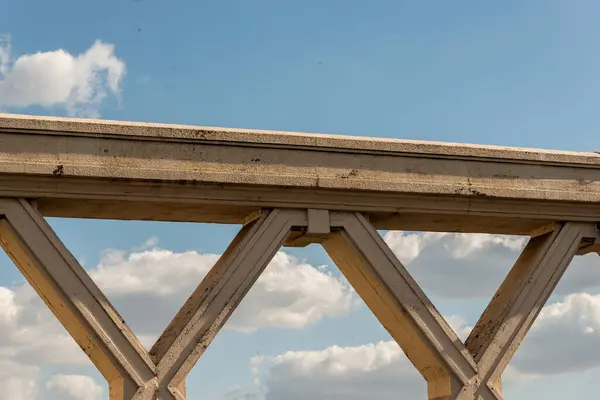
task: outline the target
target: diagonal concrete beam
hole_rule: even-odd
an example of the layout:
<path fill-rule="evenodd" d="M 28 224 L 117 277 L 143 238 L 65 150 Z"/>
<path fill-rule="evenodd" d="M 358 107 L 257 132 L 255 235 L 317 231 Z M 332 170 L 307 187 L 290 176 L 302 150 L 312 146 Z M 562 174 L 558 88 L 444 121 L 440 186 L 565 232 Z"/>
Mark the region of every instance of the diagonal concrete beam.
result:
<path fill-rule="evenodd" d="M 428 383 L 428 398 L 433 400 L 454 399 L 461 393 L 473 393 L 477 388 L 477 365 L 463 344 L 426 296 L 419 286 L 401 264 L 378 233 L 362 215 L 353 213 L 337 213 L 334 219 L 342 220 L 343 230 L 332 234 L 322 242 L 324 248 L 367 305 L 400 346 Z M 499 395 L 485 387 L 480 394 L 484 399 L 502 399 Z"/>
<path fill-rule="evenodd" d="M 329 227 L 329 221 L 315 220 L 314 216 L 322 216 L 322 212 L 315 213 L 304 210 L 268 210 L 251 218 L 175 317 L 148 354 L 144 348 L 86 272 L 65 247 L 41 215 L 24 199 L 0 199 L 0 244 L 55 315 L 96 366 L 109 383 L 110 400 L 186 400 L 185 377 L 287 238 L 292 227 L 307 228 L 307 232 L 318 233 Z"/>
<path fill-rule="evenodd" d="M 365 216 L 359 213 L 303 209 L 276 209 L 253 214 L 219 260 L 178 313 L 148 354 L 92 280 L 60 241 L 38 211 L 23 199 L 0 199 L 0 243 L 39 294 L 109 382 L 111 400 L 185 400 L 185 378 L 291 232 L 302 232 L 304 238 L 295 237 L 296 243 L 320 242 L 361 297 L 400 346 L 428 383 L 428 399 L 433 400 L 501 400 L 501 374 L 573 257 L 596 243 L 598 233 L 595 224 L 568 222 L 537 230 L 466 342 L 462 343 Z"/>
<path fill-rule="evenodd" d="M 200 357 L 275 255 L 287 237 L 292 226 L 301 226 L 307 223 L 306 212 L 291 210 L 275 210 L 265 213 L 258 219 L 244 226 L 218 261 L 180 310 L 149 352 L 157 365 L 157 372 L 160 388 L 168 390 L 178 399 L 184 399 L 179 389 L 184 386 L 185 378 Z"/>
<path fill-rule="evenodd" d="M 100 290 L 73 256 L 65 247 L 41 215 L 24 200 L 10 199 L 0 199 L 0 243 L 8 255 L 61 323 L 93 362 L 110 384 L 110 400 L 133 400 L 138 392 L 153 392 L 156 385 L 154 364 L 144 348 Z"/>
<path fill-rule="evenodd" d="M 429 400 L 502 400 L 501 375 L 541 309 L 572 259 L 578 251 L 582 240 L 597 233 L 593 224 L 575 223 L 558 224 L 556 230 L 540 234 L 532 238 L 464 345 L 458 338 L 377 232 L 361 214 L 335 213 L 331 220 L 340 221 L 344 229 L 329 236 L 322 243 L 328 253 L 383 325 L 387 329 L 428 383 Z"/>
<path fill-rule="evenodd" d="M 578 250 L 583 237 L 594 228 L 593 224 L 566 223 L 558 225 L 554 231 L 531 238 L 520 256 L 501 285 L 466 341 L 466 345 L 478 364 L 480 379 L 500 391 L 501 376 L 522 341 Z"/>

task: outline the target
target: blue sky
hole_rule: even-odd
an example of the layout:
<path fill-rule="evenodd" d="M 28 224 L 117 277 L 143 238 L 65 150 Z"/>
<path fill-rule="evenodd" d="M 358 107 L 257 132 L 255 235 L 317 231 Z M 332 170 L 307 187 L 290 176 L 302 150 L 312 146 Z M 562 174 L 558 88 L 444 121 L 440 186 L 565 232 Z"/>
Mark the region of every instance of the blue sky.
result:
<path fill-rule="evenodd" d="M 508 1 L 500 2 L 378 1 L 369 6 L 354 1 L 305 1 L 301 3 L 276 1 L 168 2 L 146 0 L 93 2 L 61 1 L 1 1 L 0 28 L 13 36 L 13 53 L 22 54 L 64 48 L 75 54 L 85 51 L 97 38 L 116 45 L 116 52 L 127 64 L 128 74 L 123 83 L 123 101 L 120 107 L 110 102 L 102 111 L 103 118 L 364 135 L 571 149 L 588 149 L 596 136 L 600 56 L 597 21 L 600 4 L 594 1 Z"/>
<path fill-rule="evenodd" d="M 599 1 L 527 1 L 482 2 L 400 1 L 275 1 L 169 2 L 148 0 L 91 2 L 0 0 L 0 32 L 5 38 L 0 49 L 0 111 L 52 115 L 91 114 L 108 119 L 283 130 L 590 151 L 600 150 L 600 54 Z M 328 306 L 321 317 L 300 327 L 262 326 L 252 334 L 225 329 L 200 361 L 188 381 L 190 398 L 233 400 L 248 392 L 257 393 L 249 363 L 253 356 L 277 356 L 289 351 L 321 351 L 334 345 L 346 348 L 390 339 L 364 306 L 338 306 L 325 300 L 314 307 Z M 444 316 L 460 316 L 466 325 L 473 324 L 518 252 L 509 242 L 489 241 L 465 258 L 458 257 L 452 250 L 472 248 L 477 239 L 417 237 L 424 249 L 408 265 Z M 88 270 L 112 263 L 101 257 L 105 249 L 118 249 L 138 254 L 160 250 L 220 254 L 239 227 L 137 222 L 66 220 L 52 219 L 51 225 Z M 93 88 L 108 95 L 98 101 L 50 94 L 42 102 L 36 94 L 45 83 L 75 89 L 88 86 L 67 81 L 59 62 L 76 63 L 54 53 L 36 64 L 29 59 L 29 69 L 18 69 L 18 60 L 26 65 L 26 55 L 62 51 L 74 57 L 91 49 L 96 41 L 111 45 L 110 62 L 95 56 L 94 62 L 118 75 L 118 91 L 101 81 Z M 594 387 L 600 355 L 581 369 L 568 369 L 549 375 L 530 370 L 537 377 L 506 387 L 509 398 L 530 399 L 541 390 L 549 391 L 543 398 L 562 399 L 570 389 L 582 394 L 572 398 L 586 398 Z M 481 258 L 494 267 L 496 281 L 482 294 L 445 293 L 427 268 L 474 268 Z M 565 313 L 600 311 L 600 299 L 579 296 L 570 303 L 566 296 L 586 292 L 596 296 L 600 275 L 582 286 L 580 272 L 596 259 L 585 257 L 568 275 L 564 290 L 550 301 Z M 37 381 L 40 388 L 56 373 L 91 375 L 104 385 L 94 370 L 76 363 L 59 365 L 46 358 Z M 136 294 L 120 294 L 110 298 L 127 310 L 122 313 L 135 330 L 153 317 L 136 307 Z M 272 400 L 294 365 L 285 357 L 271 363 L 268 400 Z M 320 248 L 284 250 L 297 258 L 290 269 L 304 261 L 312 267 L 332 264 Z M 16 292 L 22 278 L 4 255 L 0 259 L 0 285 Z M 415 243 L 404 236 L 389 235 L 385 237 L 402 261 L 405 250 Z M 523 351 L 561 355 L 552 348 L 540 349 L 526 342 Z M 15 82 L 35 82 L 34 92 L 17 91 Z M 45 320 L 51 318 L 35 304 L 22 300 Z M 174 307 L 159 318 L 164 326 L 175 311 Z M 150 237 L 158 237 L 158 244 L 139 248 Z M 241 391 L 227 397 L 224 393 L 237 384 Z M 560 322 L 548 317 L 544 326 L 560 326 Z M 301 377 L 316 385 L 326 378 Z M 302 294 L 313 293 L 310 281 Z M 119 268 L 133 268 L 126 259 Z"/>

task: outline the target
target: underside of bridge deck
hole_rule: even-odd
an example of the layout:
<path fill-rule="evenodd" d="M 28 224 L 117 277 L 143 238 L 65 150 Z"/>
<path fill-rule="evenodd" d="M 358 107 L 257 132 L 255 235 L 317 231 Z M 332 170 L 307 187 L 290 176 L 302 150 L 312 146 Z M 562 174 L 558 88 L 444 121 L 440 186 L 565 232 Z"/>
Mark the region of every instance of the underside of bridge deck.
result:
<path fill-rule="evenodd" d="M 596 154 L 291 133 L 0 115 L 0 244 L 57 317 L 109 382 L 111 400 L 185 399 L 185 377 L 281 246 L 301 246 L 319 242 L 427 382 L 429 400 L 502 399 L 501 380 L 503 371 L 573 257 L 600 250 L 600 155 Z M 45 216 L 61 217 L 204 222 L 242 224 L 243 228 L 148 353 L 89 276 L 47 224 Z M 530 240 L 471 333 L 463 344 L 379 235 L 377 229 L 493 233 L 528 235 Z"/>

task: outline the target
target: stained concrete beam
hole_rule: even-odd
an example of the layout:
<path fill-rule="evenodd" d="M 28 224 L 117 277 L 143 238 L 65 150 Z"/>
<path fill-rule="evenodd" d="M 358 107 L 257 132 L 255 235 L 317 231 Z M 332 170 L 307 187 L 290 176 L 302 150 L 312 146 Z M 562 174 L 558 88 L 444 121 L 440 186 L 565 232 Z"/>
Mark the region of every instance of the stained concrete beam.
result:
<path fill-rule="evenodd" d="M 599 154 L 401 140 L 185 126 L 24 116 L 0 114 L 0 197 L 23 197 L 37 200 L 40 211 L 44 216 L 236 223 L 242 223 L 246 217 L 261 208 L 305 208 L 365 212 L 378 229 L 424 230 L 524 234 L 555 221 L 600 221 L 600 158 Z"/>

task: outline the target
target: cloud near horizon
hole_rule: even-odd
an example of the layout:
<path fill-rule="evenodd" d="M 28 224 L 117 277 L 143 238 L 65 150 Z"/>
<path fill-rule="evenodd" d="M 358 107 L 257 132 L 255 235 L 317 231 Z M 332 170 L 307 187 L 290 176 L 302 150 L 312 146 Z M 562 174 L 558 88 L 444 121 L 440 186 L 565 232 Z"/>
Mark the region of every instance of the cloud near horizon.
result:
<path fill-rule="evenodd" d="M 40 368 L 49 365 L 83 368 L 91 366 L 90 361 L 62 327 L 27 282 L 11 287 L 0 286 L 0 352 L 4 365 L 0 367 L 0 386 L 10 388 L 11 400 L 30 400 L 37 399 L 43 386 L 45 399 L 51 394 L 58 399 L 95 400 L 101 395 L 101 387 L 91 383 L 93 378 L 82 375 L 59 374 L 42 385 L 40 381 Z M 200 254 L 195 251 L 174 252 L 157 247 L 157 240 L 148 240 L 145 245 L 130 251 L 111 249 L 104 251 L 97 265 L 86 270 L 113 303 L 148 349 L 219 257 L 214 254 Z M 298 329 L 313 325 L 324 318 L 349 313 L 356 305 L 354 292 L 345 280 L 336 277 L 324 266 L 313 266 L 280 250 L 224 327 L 244 334 L 250 334 L 264 327 Z M 88 397 L 75 397 L 82 385 L 93 388 Z M 147 309 L 152 309 L 153 318 L 147 318 Z M 5 398 L 0 390 L 0 400 Z"/>
<path fill-rule="evenodd" d="M 339 346 L 334 343 L 322 349 L 302 350 L 252 358 L 251 365 L 259 382 L 258 388 L 233 388 L 223 399 L 240 399 L 291 400 L 310 397 L 314 400 L 371 398 L 379 400 L 395 399 L 401 388 L 409 400 L 423 398 L 425 383 L 394 342 L 384 340 L 355 346 Z M 11 400 L 37 399 L 42 389 L 58 399 L 95 400 L 102 395 L 102 389 L 91 377 L 79 374 L 56 374 L 40 383 L 40 371 L 47 365 L 90 367 L 89 361 L 28 285 L 20 284 L 13 287 L 0 287 L 0 354 L 3 360 L 0 369 L 0 384 L 12 393 Z M 98 264 L 86 269 L 148 347 L 218 258 L 216 254 L 202 254 L 192 250 L 177 252 L 159 248 L 157 240 L 151 239 L 142 246 L 129 251 L 114 249 L 104 251 Z M 586 256 L 577 259 L 565 278 L 567 282 L 561 291 L 570 295 L 545 307 L 506 373 L 504 383 L 508 387 L 532 380 L 562 374 L 575 373 L 600 367 L 600 358 L 588 349 L 600 347 L 600 296 L 573 291 L 598 287 L 600 280 L 588 274 L 587 263 L 599 261 Z M 248 335 L 264 327 L 300 329 L 316 324 L 326 318 L 347 314 L 355 308 L 356 296 L 346 281 L 323 266 L 313 266 L 280 250 L 225 327 Z M 470 299 L 493 292 L 524 245 L 522 238 L 487 235 L 411 234 L 392 232 L 385 235 L 386 240 L 411 272 L 426 289 L 442 296 Z M 460 315 L 446 317 L 463 341 L 471 328 Z M 88 397 L 76 397 L 82 384 L 94 388 Z M 482 277 L 475 269 L 485 270 L 490 284 L 481 290 Z M 454 274 L 467 280 L 454 289 Z M 441 284 L 432 277 L 441 273 L 449 278 Z M 148 306 L 153 309 L 153 319 L 143 317 Z M 564 336 L 570 338 L 568 345 L 556 346 Z M 547 363 L 549 356 L 561 362 Z M 487 261 L 483 269 L 479 260 Z"/>
<path fill-rule="evenodd" d="M 426 390 L 426 383 L 395 342 L 391 340 L 345 347 L 335 345 L 321 350 L 299 351 L 290 351 L 274 356 L 257 356 L 250 361 L 258 388 L 247 393 L 253 396 L 263 395 L 266 400 L 302 399 L 323 400 L 362 399 L 395 400 L 400 392 L 405 400 L 415 400 L 422 399 Z M 551 304 L 545 307 L 503 375 L 503 387 L 508 389 L 533 380 L 552 379 L 554 375 L 575 374 L 594 369 L 600 369 L 600 353 L 589 350 L 600 347 L 600 296 L 581 293 L 567 296 L 563 302 Z M 460 317 L 451 316 L 446 318 L 463 341 L 471 330 Z"/>

